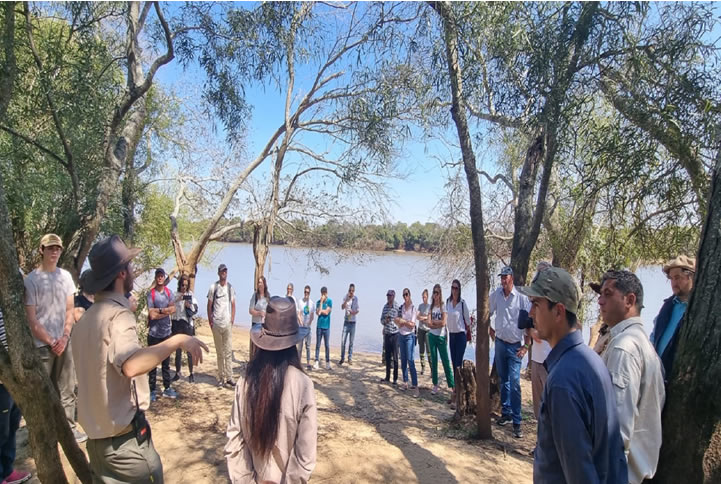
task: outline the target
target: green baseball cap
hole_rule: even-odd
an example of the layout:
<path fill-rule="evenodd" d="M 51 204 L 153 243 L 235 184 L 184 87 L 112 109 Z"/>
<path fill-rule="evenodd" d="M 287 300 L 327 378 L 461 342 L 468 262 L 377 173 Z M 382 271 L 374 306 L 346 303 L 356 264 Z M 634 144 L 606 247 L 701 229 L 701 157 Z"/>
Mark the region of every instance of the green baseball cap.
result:
<path fill-rule="evenodd" d="M 555 267 L 551 267 L 538 273 L 530 285 L 516 288 L 523 294 L 530 297 L 540 297 L 545 298 L 552 302 L 563 304 L 568 311 L 576 314 L 578 310 L 580 301 L 580 291 L 576 283 L 570 274 L 563 269 Z"/>

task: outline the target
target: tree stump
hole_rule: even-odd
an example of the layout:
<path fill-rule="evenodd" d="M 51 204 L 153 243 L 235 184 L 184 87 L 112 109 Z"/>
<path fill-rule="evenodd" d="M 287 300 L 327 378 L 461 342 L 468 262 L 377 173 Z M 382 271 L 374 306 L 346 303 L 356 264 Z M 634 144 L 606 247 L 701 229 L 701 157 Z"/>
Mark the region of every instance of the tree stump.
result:
<path fill-rule="evenodd" d="M 454 420 L 458 420 L 467 415 L 475 415 L 477 407 L 476 391 L 477 385 L 475 364 L 469 360 L 463 360 L 463 367 L 456 367 L 454 371 L 455 387 L 456 395 L 455 399 L 456 409 L 454 416 Z M 491 411 L 496 411 L 500 412 L 500 396 L 497 373 L 494 364 L 490 377 L 490 389 Z"/>
<path fill-rule="evenodd" d="M 457 367 L 454 369 L 455 377 L 456 401 L 456 411 L 453 419 L 460 419 L 466 415 L 475 415 L 477 407 L 476 392 L 476 369 L 474 363 L 468 360 L 464 360 L 462 367 Z"/>

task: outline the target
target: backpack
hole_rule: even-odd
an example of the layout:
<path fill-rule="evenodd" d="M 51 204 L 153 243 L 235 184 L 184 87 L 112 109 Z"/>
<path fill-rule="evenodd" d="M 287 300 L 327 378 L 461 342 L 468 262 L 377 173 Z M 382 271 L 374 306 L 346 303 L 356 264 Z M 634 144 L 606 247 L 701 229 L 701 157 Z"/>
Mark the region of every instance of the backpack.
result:
<path fill-rule="evenodd" d="M 233 312 L 232 311 L 232 286 L 230 282 L 226 282 L 227 288 L 228 288 L 229 304 L 229 311 Z M 213 287 L 214 287 L 213 297 L 211 307 L 214 311 L 214 305 L 217 298 L 218 286 L 220 285 L 216 282 Z"/>
<path fill-rule="evenodd" d="M 155 305 L 155 297 L 156 291 L 154 286 L 151 290 L 151 300 L 153 304 L 154 307 Z M 171 295 L 169 290 L 166 285 L 165 287 L 164 285 L 164 291 L 169 300 L 171 299 Z"/>

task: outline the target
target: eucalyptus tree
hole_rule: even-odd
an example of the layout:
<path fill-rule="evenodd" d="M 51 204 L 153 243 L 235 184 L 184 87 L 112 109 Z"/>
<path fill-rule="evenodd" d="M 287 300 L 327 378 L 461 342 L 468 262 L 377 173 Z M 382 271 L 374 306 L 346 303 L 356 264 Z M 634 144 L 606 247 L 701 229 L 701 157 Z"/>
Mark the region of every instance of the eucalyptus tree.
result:
<path fill-rule="evenodd" d="M 205 96 L 223 122 L 230 141 L 247 128 L 252 106 L 246 94 L 246 86 L 251 85 L 276 90 L 285 101 L 276 126 L 259 152 L 233 180 L 201 237 L 186 256 L 179 236 L 174 236 L 178 268 L 185 272 L 192 273 L 208 242 L 222 229 L 220 223 L 233 198 L 254 170 L 266 160 L 271 160 L 268 196 L 259 220 L 250 221 L 255 226 L 254 253 L 256 260 L 256 278 L 262 271 L 279 214 L 283 210 L 299 211 L 301 204 L 296 189 L 302 185 L 302 177 L 312 184 L 324 176 L 333 176 L 339 187 L 356 183 L 373 184 L 376 177 L 388 174 L 396 147 L 409 132 L 399 121 L 412 108 L 407 92 L 416 89 L 412 71 L 397 64 L 391 41 L 398 35 L 395 27 L 413 20 L 414 10 L 394 4 L 264 3 L 251 8 L 225 4 L 188 4 L 183 23 L 199 25 L 180 41 L 178 49 L 187 63 L 197 58 L 207 77 Z M 286 161 L 293 165 L 285 176 Z M 319 207 L 325 202 L 316 200 L 312 206 Z"/>
<path fill-rule="evenodd" d="M 16 56 L 23 75 L 17 78 L 24 84 L 23 96 L 14 95 L 0 129 L 7 135 L 4 141 L 6 160 L 13 160 L 6 184 L 17 235 L 26 256 L 36 244 L 34 240 L 23 240 L 26 233 L 33 237 L 43 230 L 56 229 L 68 244 L 65 264 L 77 278 L 115 195 L 128 159 L 132 157 L 140 135 L 146 113 L 144 96 L 151 87 L 156 71 L 173 59 L 172 35 L 158 2 L 129 2 L 122 4 L 73 3 L 65 4 L 23 3 L 22 36 L 16 36 Z M 142 53 L 143 46 L 162 46 L 158 55 L 153 58 Z M 27 175 L 39 177 L 47 183 L 43 186 L 22 183 Z M 28 219 L 37 225 L 26 231 Z M 32 187 L 35 191 L 23 190 Z"/>
<path fill-rule="evenodd" d="M 668 385 L 662 423 L 663 438 L 658 467 L 653 482 L 667 483 L 684 482 L 711 483 L 721 481 L 721 399 L 718 382 L 721 375 L 721 312 L 719 295 L 721 279 L 721 149 L 717 152 L 715 168 L 712 173 L 705 220 L 697 255 L 697 269 L 694 281 L 694 286 L 679 334 L 678 347 Z"/>

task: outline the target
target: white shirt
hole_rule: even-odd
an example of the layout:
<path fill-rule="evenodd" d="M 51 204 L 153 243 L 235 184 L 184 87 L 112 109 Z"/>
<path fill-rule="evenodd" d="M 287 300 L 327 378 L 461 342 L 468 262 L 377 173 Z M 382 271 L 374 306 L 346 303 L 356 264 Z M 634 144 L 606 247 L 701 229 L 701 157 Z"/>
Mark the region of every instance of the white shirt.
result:
<path fill-rule="evenodd" d="M 359 311 L 358 298 L 354 295 L 350 301 L 346 295 L 343 301 L 345 305 L 344 316 L 344 322 L 356 322 L 356 314 L 351 314 L 351 312 L 355 312 Z"/>
<path fill-rule="evenodd" d="M 602 357 L 610 372 L 616 396 L 620 428 L 628 463 L 628 475 L 630 484 L 639 484 L 646 478 L 653 477 L 657 468 L 662 438 L 661 413 L 665 399 L 665 392 L 661 361 L 643 328 L 643 323 L 640 317 L 633 317 L 619 323 L 610 330 L 611 337 L 607 348 Z"/>
<path fill-rule="evenodd" d="M 467 305 L 463 299 L 462 299 L 454 306 L 451 299 L 449 299 L 446 304 L 447 320 L 447 325 L 449 333 L 454 333 L 465 332 L 466 326 L 470 325 L 470 317 Z"/>
<path fill-rule="evenodd" d="M 498 288 L 490 294 L 489 301 L 489 317 L 496 313 L 495 321 L 491 320 L 491 327 L 496 331 L 496 337 L 507 343 L 513 344 L 523 340 L 524 330 L 518 328 L 518 319 L 520 309 L 530 311 L 531 305 L 530 301 L 527 296 L 519 293 L 514 286 L 506 298 L 502 287 Z"/>
<path fill-rule="evenodd" d="M 531 355 L 532 361 L 537 362 L 535 363 L 543 364 L 550 353 L 552 349 L 547 341 L 541 339 L 540 343 L 534 340 L 533 339 L 533 343 Z"/>
<path fill-rule="evenodd" d="M 303 320 L 303 327 L 310 327 L 312 323 L 315 314 L 314 305 L 313 301 L 309 297 L 302 299 L 299 303 L 299 312 L 301 313 Z"/>
<path fill-rule="evenodd" d="M 415 307 L 412 305 L 407 308 L 404 302 L 401 306 L 401 313 L 398 315 L 401 319 L 412 322 L 415 326 L 416 323 L 416 315 L 417 313 Z M 400 334 L 404 336 L 410 334 L 414 332 L 415 327 L 416 326 L 410 328 L 407 326 L 399 326 L 399 330 Z"/>

